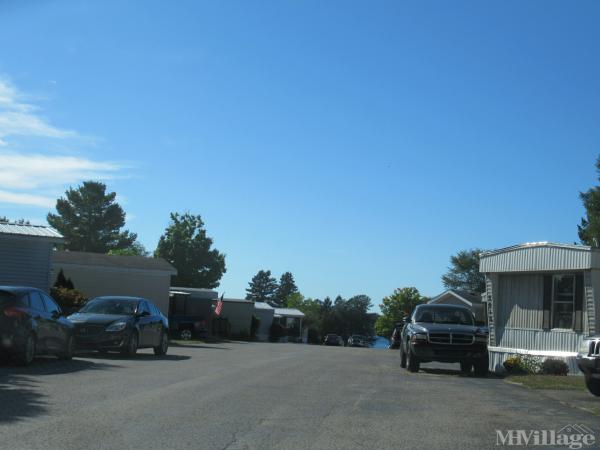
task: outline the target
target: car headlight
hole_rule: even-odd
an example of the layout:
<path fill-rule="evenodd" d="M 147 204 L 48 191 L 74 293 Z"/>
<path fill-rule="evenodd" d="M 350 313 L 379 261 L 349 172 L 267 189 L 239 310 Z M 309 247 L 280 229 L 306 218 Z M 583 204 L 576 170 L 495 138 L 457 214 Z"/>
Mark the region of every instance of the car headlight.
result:
<path fill-rule="evenodd" d="M 416 333 L 411 336 L 410 339 L 411 342 L 422 342 L 427 341 L 427 334 L 421 333 Z"/>
<path fill-rule="evenodd" d="M 121 331 L 125 329 L 128 323 L 120 321 L 122 322 L 115 322 L 110 325 L 106 328 L 106 331 Z"/>

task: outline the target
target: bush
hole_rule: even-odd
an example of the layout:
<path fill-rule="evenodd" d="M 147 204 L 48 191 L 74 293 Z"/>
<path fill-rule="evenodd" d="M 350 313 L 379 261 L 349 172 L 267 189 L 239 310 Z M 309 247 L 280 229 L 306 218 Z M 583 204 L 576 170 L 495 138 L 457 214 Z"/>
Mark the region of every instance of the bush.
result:
<path fill-rule="evenodd" d="M 515 355 L 508 358 L 504 363 L 504 367 L 509 374 L 518 375 L 536 374 L 540 372 L 541 366 L 540 359 L 537 357 L 529 355 Z"/>
<path fill-rule="evenodd" d="M 83 307 L 87 300 L 83 293 L 75 289 L 71 289 L 64 287 L 53 287 L 51 290 L 51 295 L 57 302 L 65 314 L 69 315 L 77 311 L 82 307 Z"/>
<path fill-rule="evenodd" d="M 541 373 L 547 375 L 554 375 L 565 376 L 569 373 L 569 368 L 565 361 L 558 359 L 546 359 L 541 366 Z"/>

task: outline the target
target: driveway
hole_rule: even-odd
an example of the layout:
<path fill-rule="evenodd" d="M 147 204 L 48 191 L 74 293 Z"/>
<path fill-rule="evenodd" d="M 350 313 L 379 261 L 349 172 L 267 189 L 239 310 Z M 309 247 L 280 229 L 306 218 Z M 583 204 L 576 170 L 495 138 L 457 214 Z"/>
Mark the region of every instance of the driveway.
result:
<path fill-rule="evenodd" d="M 168 356 L 158 359 L 145 350 L 135 359 L 89 354 L 69 362 L 41 358 L 28 368 L 0 366 L 0 448 L 12 449 L 207 448 L 215 449 L 268 448 L 406 448 L 443 449 L 496 448 L 496 429 L 557 430 L 572 423 L 585 424 L 600 434 L 600 418 L 496 378 L 483 379 L 461 376 L 459 372 L 424 367 L 419 374 L 410 374 L 399 368 L 397 352 L 388 350 L 325 347 L 290 344 L 227 343 L 170 348 Z"/>

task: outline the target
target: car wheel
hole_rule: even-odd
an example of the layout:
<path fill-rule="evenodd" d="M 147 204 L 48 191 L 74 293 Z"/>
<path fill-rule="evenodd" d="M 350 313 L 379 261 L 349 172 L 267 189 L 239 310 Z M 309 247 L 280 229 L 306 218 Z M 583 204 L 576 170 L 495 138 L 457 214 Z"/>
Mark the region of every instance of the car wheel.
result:
<path fill-rule="evenodd" d="M 471 362 L 460 362 L 461 373 L 462 372 L 468 374 L 471 372 L 473 365 Z"/>
<path fill-rule="evenodd" d="M 406 368 L 407 366 L 407 358 L 402 345 L 400 345 L 400 365 L 402 368 Z"/>
<path fill-rule="evenodd" d="M 407 361 L 407 367 L 408 371 L 415 373 L 419 371 L 420 367 L 420 362 L 418 358 L 413 353 L 409 348 L 406 355 Z"/>
<path fill-rule="evenodd" d="M 180 333 L 180 338 L 183 340 L 191 340 L 192 336 L 192 331 L 189 329 L 182 329 Z"/>
<path fill-rule="evenodd" d="M 166 354 L 168 350 L 168 338 L 167 333 L 163 332 L 161 334 L 161 338 L 159 346 L 155 347 L 154 348 L 154 354 L 158 356 L 161 356 Z"/>
<path fill-rule="evenodd" d="M 486 356 L 482 358 L 475 362 L 474 367 L 475 375 L 479 377 L 483 377 L 487 376 L 489 369 L 489 356 L 486 355 Z"/>
<path fill-rule="evenodd" d="M 588 389 L 592 394 L 596 396 L 600 396 L 600 379 L 594 378 L 586 374 L 585 379 L 586 385 Z"/>
<path fill-rule="evenodd" d="M 71 360 L 73 356 L 75 348 L 75 341 L 73 337 L 74 336 L 70 336 L 67 341 L 64 351 L 58 355 L 58 359 L 63 360 Z"/>
<path fill-rule="evenodd" d="M 17 360 L 20 365 L 26 366 L 32 363 L 34 359 L 36 351 L 36 340 L 34 335 L 30 334 L 27 338 L 24 345 L 22 352 L 17 356 Z"/>
<path fill-rule="evenodd" d="M 133 332 L 131 335 L 127 344 L 123 350 L 122 353 L 128 356 L 134 356 L 137 352 L 139 342 L 138 340 L 138 336 L 136 332 Z"/>

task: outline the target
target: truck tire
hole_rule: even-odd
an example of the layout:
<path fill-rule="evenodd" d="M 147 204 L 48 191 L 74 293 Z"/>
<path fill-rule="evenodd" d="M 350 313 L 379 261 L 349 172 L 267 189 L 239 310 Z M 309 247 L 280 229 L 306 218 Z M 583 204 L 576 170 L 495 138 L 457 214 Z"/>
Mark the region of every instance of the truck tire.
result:
<path fill-rule="evenodd" d="M 409 372 L 413 372 L 414 373 L 418 372 L 420 368 L 420 362 L 417 356 L 415 356 L 411 350 L 410 351 L 410 347 L 407 352 L 407 368 Z"/>
<path fill-rule="evenodd" d="M 474 366 L 475 375 L 479 377 L 483 377 L 487 376 L 489 368 L 489 357 L 487 354 L 485 357 L 479 359 L 479 360 L 475 361 Z"/>
<path fill-rule="evenodd" d="M 464 362 L 460 362 L 461 373 L 462 372 L 468 374 L 471 372 L 473 365 L 470 361 L 462 361 Z"/>
<path fill-rule="evenodd" d="M 586 374 L 585 379 L 586 385 L 588 389 L 592 394 L 596 396 L 600 396 L 600 379 L 596 378 L 592 378 L 591 376 L 587 375 Z"/>

